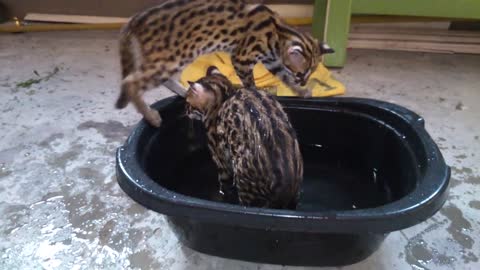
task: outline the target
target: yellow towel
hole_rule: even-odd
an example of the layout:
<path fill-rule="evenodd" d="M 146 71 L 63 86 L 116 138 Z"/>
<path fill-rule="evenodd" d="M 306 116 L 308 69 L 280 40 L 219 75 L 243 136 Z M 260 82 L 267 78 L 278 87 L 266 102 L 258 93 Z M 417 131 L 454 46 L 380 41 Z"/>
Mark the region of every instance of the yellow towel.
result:
<path fill-rule="evenodd" d="M 214 53 L 212 54 L 204 55 L 198 58 L 191 64 L 185 68 L 181 75 L 180 81 L 184 87 L 188 87 L 188 81 L 195 81 L 203 77 L 210 66 L 216 66 L 234 85 L 241 85 L 241 82 L 236 73 L 232 64 L 229 54 L 225 53 Z M 307 84 L 307 89 L 313 89 L 312 94 L 313 97 L 324 97 L 337 95 L 341 95 L 345 93 L 345 88 L 343 84 L 333 78 L 328 70 L 321 64 L 311 76 Z M 263 64 L 259 63 L 254 68 L 254 77 L 256 86 L 261 89 L 278 96 L 297 96 L 297 94 L 288 87 L 275 76 L 268 71 Z"/>

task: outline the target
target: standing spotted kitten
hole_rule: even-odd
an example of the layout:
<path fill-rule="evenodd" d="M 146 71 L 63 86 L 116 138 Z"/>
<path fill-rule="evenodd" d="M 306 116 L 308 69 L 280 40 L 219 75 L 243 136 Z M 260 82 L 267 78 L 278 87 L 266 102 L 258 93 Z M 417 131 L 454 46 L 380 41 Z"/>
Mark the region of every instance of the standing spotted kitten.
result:
<path fill-rule="evenodd" d="M 130 101 L 152 126 L 160 126 L 161 118 L 158 112 L 150 108 L 142 98 L 144 92 L 165 83 L 168 79 L 177 77 L 182 69 L 200 55 L 220 51 L 231 53 L 234 67 L 245 87 L 254 87 L 254 80 L 252 71 L 255 64 L 259 62 L 263 63 L 267 69 L 300 94 L 306 96 L 312 94 L 304 88 L 310 75 L 317 67 L 322 54 L 334 52 L 327 45 L 320 43 L 308 34 L 299 32 L 285 24 L 274 12 L 262 5 L 249 9 L 243 0 L 219 0 L 215 1 L 195 0 L 173 0 L 161 5 L 147 10 L 134 16 L 122 30 L 120 41 L 122 79 L 121 93 L 116 103 L 117 109 L 125 108 Z"/>
<path fill-rule="evenodd" d="M 280 104 L 271 96 L 265 92 L 247 88 L 235 89 L 227 78 L 219 73 L 216 68 L 210 67 L 207 76 L 195 82 L 190 82 L 190 87 L 186 97 L 188 114 L 191 118 L 202 119 L 207 130 L 208 146 L 219 173 L 220 191 L 227 195 L 236 190 L 240 204 L 247 206 L 283 209 L 294 209 L 297 203 L 299 191 L 303 176 L 303 162 L 295 132 Z"/>

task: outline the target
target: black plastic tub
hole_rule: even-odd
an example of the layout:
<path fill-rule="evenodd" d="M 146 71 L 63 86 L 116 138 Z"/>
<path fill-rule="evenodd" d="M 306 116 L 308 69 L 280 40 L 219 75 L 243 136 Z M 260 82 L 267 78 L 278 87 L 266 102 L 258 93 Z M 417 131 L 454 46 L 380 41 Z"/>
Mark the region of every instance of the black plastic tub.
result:
<path fill-rule="evenodd" d="M 145 121 L 140 122 L 117 155 L 117 179 L 122 189 L 133 199 L 144 206 L 167 216 L 170 226 L 184 245 L 201 252 L 223 257 L 259 262 L 288 265 L 347 265 L 363 260 L 377 250 L 389 232 L 413 226 L 427 219 L 440 209 L 446 200 L 450 171 L 438 148 L 425 129 L 423 119 L 416 114 L 400 106 L 374 100 L 350 98 L 309 99 L 279 98 L 297 131 L 304 159 L 305 173 L 300 202 L 296 211 L 250 208 L 213 201 L 218 191 L 216 170 L 206 146 L 205 134 L 201 124 L 183 117 L 184 103 L 183 98 L 171 98 L 153 105 L 160 111 L 164 121 L 160 129 L 151 128 Z"/>

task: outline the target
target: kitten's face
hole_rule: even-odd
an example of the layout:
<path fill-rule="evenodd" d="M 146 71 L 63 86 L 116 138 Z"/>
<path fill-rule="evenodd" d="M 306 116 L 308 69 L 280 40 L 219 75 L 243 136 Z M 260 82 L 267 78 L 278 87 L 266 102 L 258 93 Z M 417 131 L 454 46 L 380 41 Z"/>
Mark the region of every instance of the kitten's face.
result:
<path fill-rule="evenodd" d="M 289 81 L 295 85 L 302 87 L 306 85 L 310 76 L 317 68 L 323 54 L 331 53 L 335 52 L 326 44 L 320 43 L 315 39 L 308 35 L 304 35 L 302 39 L 295 37 L 287 43 L 286 48 L 283 52 L 282 56 L 285 67 L 289 76 Z"/>
<path fill-rule="evenodd" d="M 187 109 L 187 114 L 190 118 L 195 119 L 202 118 L 212 101 L 214 95 L 204 85 L 199 82 L 189 82 L 190 86 L 188 90 L 186 95 Z"/>
<path fill-rule="evenodd" d="M 232 86 L 229 80 L 218 71 L 215 67 L 210 67 L 207 72 L 207 76 L 202 78 L 195 82 L 189 82 L 190 86 L 186 95 L 186 111 L 189 118 L 193 119 L 202 120 L 207 112 L 213 107 L 220 105 L 224 100 L 226 96 L 226 93 Z"/>

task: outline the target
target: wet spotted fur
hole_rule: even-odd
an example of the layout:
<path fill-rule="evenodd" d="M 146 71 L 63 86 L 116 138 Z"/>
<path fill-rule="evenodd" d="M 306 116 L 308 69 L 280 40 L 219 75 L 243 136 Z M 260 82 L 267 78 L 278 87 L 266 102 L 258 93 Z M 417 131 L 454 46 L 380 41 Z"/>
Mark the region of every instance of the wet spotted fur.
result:
<path fill-rule="evenodd" d="M 221 190 L 225 195 L 238 194 L 238 200 L 242 205 L 258 207 L 295 209 L 303 176 L 303 162 L 295 132 L 280 104 L 271 96 L 265 92 L 247 88 L 235 89 L 229 81 L 215 69 L 210 68 L 207 76 L 196 82 L 192 82 L 186 97 L 188 113 L 194 118 L 200 117 L 203 121 L 207 130 L 209 149 L 218 168 Z"/>
<path fill-rule="evenodd" d="M 276 14 L 263 5 L 250 9 L 242 0 L 219 0 L 215 1 L 195 0 L 173 0 L 135 15 L 122 30 L 120 40 L 120 49 L 122 72 L 122 79 L 121 93 L 116 104 L 116 108 L 123 108 L 131 101 L 139 112 L 154 126 L 160 126 L 161 118 L 157 111 L 151 109 L 142 98 L 144 92 L 165 83 L 169 78 L 176 78 L 183 68 L 200 55 L 220 51 L 231 53 L 234 67 L 245 87 L 253 87 L 254 83 L 252 70 L 255 63 L 262 62 L 270 72 L 277 76 L 299 93 L 308 96 L 310 92 L 303 88 L 312 71 L 316 69 L 322 54 L 332 52 L 328 46 L 320 43 L 309 35 L 298 31 L 284 24 Z"/>

